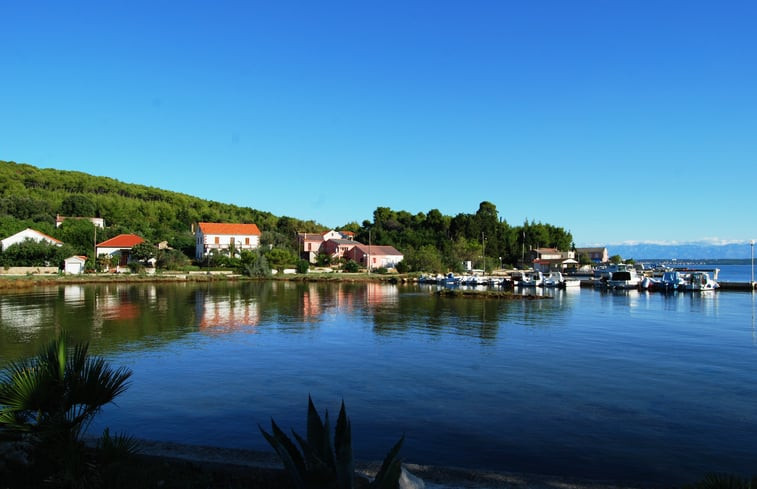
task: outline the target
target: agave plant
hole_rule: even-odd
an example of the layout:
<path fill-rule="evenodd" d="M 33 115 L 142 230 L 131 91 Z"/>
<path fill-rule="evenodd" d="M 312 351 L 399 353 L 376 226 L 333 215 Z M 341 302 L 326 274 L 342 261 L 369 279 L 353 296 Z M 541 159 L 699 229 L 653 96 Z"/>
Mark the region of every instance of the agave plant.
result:
<path fill-rule="evenodd" d="M 36 455 L 54 465 L 67 464 L 72 459 L 76 460 L 81 454 L 81 435 L 102 407 L 111 402 L 127 388 L 131 371 L 125 368 L 113 369 L 104 359 L 89 355 L 87 342 L 69 348 L 67 336 L 61 335 L 40 352 L 36 357 L 12 363 L 0 373 L 0 427 L 7 432 L 27 435 L 36 447 Z"/>
<path fill-rule="evenodd" d="M 305 440 L 293 430 L 292 433 L 299 445 L 300 450 L 272 419 L 272 434 L 267 433 L 259 426 L 260 431 L 277 453 L 294 483 L 298 489 L 354 489 L 356 479 L 351 440 L 351 426 L 346 414 L 344 402 L 342 402 L 335 429 L 333 449 L 329 437 L 330 426 L 327 410 L 322 421 L 309 396 L 308 404 L 307 433 Z M 379 471 L 369 486 L 373 489 L 395 489 L 399 487 L 399 480 L 401 473 L 401 463 L 398 454 L 404 440 L 404 435 L 387 454 Z"/>

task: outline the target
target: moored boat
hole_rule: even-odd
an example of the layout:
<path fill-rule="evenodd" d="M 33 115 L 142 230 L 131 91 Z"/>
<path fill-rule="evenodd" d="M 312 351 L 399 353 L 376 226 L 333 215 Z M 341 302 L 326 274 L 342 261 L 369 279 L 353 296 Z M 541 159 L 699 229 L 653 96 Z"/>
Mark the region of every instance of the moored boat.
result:
<path fill-rule="evenodd" d="M 607 286 L 616 289 L 631 289 L 638 288 L 642 279 L 637 273 L 635 269 L 632 265 L 618 265 L 617 270 L 612 272 L 611 276 L 607 281 Z"/>
<path fill-rule="evenodd" d="M 524 287 L 534 287 L 542 285 L 543 280 L 543 276 L 542 272 L 538 271 L 528 273 L 524 273 L 518 283 L 519 286 Z"/>
<path fill-rule="evenodd" d="M 720 285 L 706 272 L 692 272 L 685 281 L 683 288 L 688 291 L 704 291 L 717 289 Z"/>
<path fill-rule="evenodd" d="M 665 271 L 659 281 L 656 281 L 655 285 L 652 290 L 669 291 L 682 290 L 685 284 L 684 276 L 679 271 Z"/>

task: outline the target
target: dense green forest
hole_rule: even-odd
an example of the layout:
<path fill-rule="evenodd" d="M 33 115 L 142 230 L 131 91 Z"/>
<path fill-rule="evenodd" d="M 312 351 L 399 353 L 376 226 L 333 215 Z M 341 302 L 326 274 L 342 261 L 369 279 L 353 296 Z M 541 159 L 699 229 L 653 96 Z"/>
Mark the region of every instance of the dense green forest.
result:
<path fill-rule="evenodd" d="M 463 261 L 471 261 L 475 267 L 489 269 L 508 264 L 516 264 L 529 259 L 529 250 L 538 247 L 551 247 L 566 251 L 574 247 L 571 233 L 560 227 L 531 221 L 518 226 L 510 226 L 505 219 L 500 217 L 495 205 L 489 202 L 481 202 L 475 214 L 460 213 L 453 217 L 443 215 L 437 208 L 424 213 L 411 214 L 405 211 L 394 211 L 385 207 L 379 207 L 374 212 L 372 221 L 364 220 L 361 226 L 356 223 L 347 224 L 343 228 L 357 233 L 357 238 L 360 242 L 393 245 L 405 254 L 406 265 L 412 270 L 432 271 L 461 270 Z"/>
<path fill-rule="evenodd" d="M 284 216 L 278 217 L 269 212 L 196 198 L 188 195 L 77 172 L 37 168 L 28 164 L 0 161 L 0 237 L 6 237 L 29 227 L 58 238 L 79 254 L 90 255 L 94 239 L 101 241 L 122 233 L 135 233 L 154 243 L 166 240 L 170 246 L 190 256 L 194 255 L 193 225 L 200 221 L 256 223 L 262 232 L 261 242 L 281 255 L 269 257 L 294 264 L 297 247 L 296 232 L 323 232 L 325 227 L 313 221 Z M 571 234 L 563 228 L 531 221 L 518 226 L 510 226 L 492 203 L 482 202 L 475 213 L 459 213 L 455 217 L 443 215 L 437 208 L 415 214 L 379 206 L 374 212 L 372 220 L 348 223 L 338 229 L 354 231 L 361 242 L 394 246 L 406 255 L 406 269 L 421 271 L 459 270 L 465 260 L 473 261 L 476 267 L 484 266 L 482 255 L 486 255 L 486 267 L 519 263 L 532 247 L 555 247 L 565 251 L 573 247 Z M 96 231 L 89 221 L 66 220 L 60 228 L 55 227 L 56 214 L 67 216 L 102 217 L 107 229 Z"/>

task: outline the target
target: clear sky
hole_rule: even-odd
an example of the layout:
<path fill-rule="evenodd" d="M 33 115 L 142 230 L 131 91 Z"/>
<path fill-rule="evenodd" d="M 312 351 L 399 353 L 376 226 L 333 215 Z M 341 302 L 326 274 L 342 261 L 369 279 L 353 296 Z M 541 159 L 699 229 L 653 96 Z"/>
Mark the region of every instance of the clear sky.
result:
<path fill-rule="evenodd" d="M 436 208 L 448 215 L 476 211 L 481 200 L 491 201 L 511 225 L 534 219 L 570 229 L 577 245 L 629 241 L 748 240 L 757 236 L 757 1 L 412 1 L 149 1 L 0 2 L 0 159 L 106 176 L 336 226 L 370 218 L 378 205 L 416 213 Z"/>

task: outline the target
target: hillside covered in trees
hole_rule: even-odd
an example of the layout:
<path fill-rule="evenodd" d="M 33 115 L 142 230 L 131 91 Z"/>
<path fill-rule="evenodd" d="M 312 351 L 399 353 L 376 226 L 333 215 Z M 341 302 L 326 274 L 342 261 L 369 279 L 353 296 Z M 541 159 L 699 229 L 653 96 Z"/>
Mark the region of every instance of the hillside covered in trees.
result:
<path fill-rule="evenodd" d="M 98 217 L 105 219 L 106 230 L 97 230 L 97 240 L 102 241 L 122 233 L 135 233 L 154 243 L 166 240 L 170 246 L 190 256 L 194 254 L 193 225 L 200 221 L 254 223 L 263 231 L 261 241 L 266 247 L 286 251 L 294 259 L 297 249 L 296 232 L 320 232 L 327 228 L 313 221 L 284 216 L 278 217 L 266 211 L 205 200 L 184 194 L 77 172 L 37 168 L 28 164 L 0 161 L 0 237 L 6 237 L 29 227 L 53 236 L 73 247 L 73 251 L 80 254 L 91 254 L 95 227 L 88 221 L 66 221 L 60 229 L 55 227 L 56 215 Z M 338 229 L 353 231 L 360 242 L 394 246 L 405 254 L 407 269 L 417 271 L 461 270 L 463 261 L 472 261 L 476 267 L 492 267 L 507 264 L 519 263 L 532 247 L 553 247 L 568 251 L 573 245 L 571 233 L 562 228 L 537 222 L 525 222 L 519 226 L 510 226 L 491 202 L 481 202 L 475 214 L 460 213 L 453 217 L 444 215 L 436 209 L 414 214 L 379 206 L 374 212 L 372 220 L 348 223 Z"/>
<path fill-rule="evenodd" d="M 294 246 L 296 231 L 318 232 L 326 228 L 313 222 L 277 216 L 265 211 L 205 200 L 184 194 L 146 186 L 124 183 L 111 178 L 94 176 L 79 172 L 37 168 L 31 165 L 0 161 L 0 237 L 5 237 L 29 227 L 68 242 L 64 230 L 55 228 L 56 215 L 98 217 L 103 218 L 107 227 L 104 231 L 98 230 L 98 242 L 123 233 L 135 233 L 152 242 L 168 241 L 169 245 L 192 256 L 194 248 L 192 225 L 200 221 L 211 222 L 239 222 L 256 223 L 264 234 L 263 242 Z M 91 238 L 88 242 L 91 251 Z"/>

